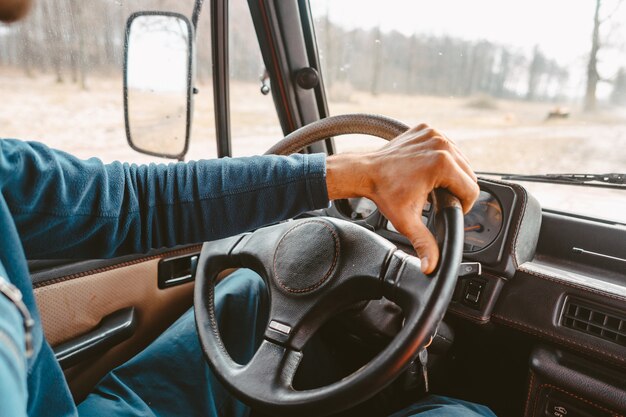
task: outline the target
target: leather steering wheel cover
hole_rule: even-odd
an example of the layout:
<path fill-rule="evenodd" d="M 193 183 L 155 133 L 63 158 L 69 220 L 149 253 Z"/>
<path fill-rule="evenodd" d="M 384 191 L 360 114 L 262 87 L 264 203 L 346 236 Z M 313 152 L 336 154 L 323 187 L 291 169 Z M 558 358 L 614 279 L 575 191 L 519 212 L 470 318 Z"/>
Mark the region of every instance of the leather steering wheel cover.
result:
<path fill-rule="evenodd" d="M 194 291 L 194 308 L 196 329 L 201 343 L 202 348 L 209 365 L 214 369 L 216 375 L 221 378 L 226 375 L 230 375 L 232 370 L 241 366 L 232 360 L 221 339 L 215 315 L 214 302 L 215 279 L 218 273 L 226 269 L 240 266 L 234 263 L 234 259 L 229 256 L 231 251 L 246 235 L 237 236 L 203 244 L 197 267 L 197 275 L 205 279 L 196 279 Z M 216 349 L 207 347 L 218 347 Z"/>
<path fill-rule="evenodd" d="M 397 120 L 379 115 L 358 113 L 353 114 L 334 116 L 322 119 L 304 126 L 296 130 L 288 135 L 269 149 L 265 154 L 288 155 L 298 152 L 307 146 L 315 142 L 331 137 L 349 134 L 364 134 L 378 137 L 389 141 L 408 130 L 409 126 Z"/>
<path fill-rule="evenodd" d="M 213 303 L 214 277 L 224 268 L 242 265 L 230 255 L 233 250 L 245 237 L 239 236 L 205 244 L 199 262 L 194 296 L 197 328 L 203 351 L 210 366 L 219 380 L 238 397 L 250 405 L 268 411 L 273 414 L 292 415 L 311 415 L 320 416 L 344 410 L 371 397 L 395 379 L 413 360 L 420 348 L 426 344 L 445 312 L 453 294 L 459 265 L 461 261 L 463 240 L 463 215 L 457 200 L 443 193 L 444 198 L 438 198 L 438 216 L 444 227 L 445 233 L 441 249 L 440 263 L 435 273 L 426 279 L 431 280 L 430 291 L 425 303 L 411 302 L 404 304 L 406 318 L 404 327 L 385 349 L 366 365 L 340 381 L 312 390 L 296 391 L 282 378 L 263 379 L 261 374 L 257 380 L 243 381 L 239 378 L 246 366 L 235 363 L 228 354 L 221 341 L 214 314 Z M 384 281 L 388 288 L 390 299 L 399 291 L 398 280 L 389 283 L 386 277 L 394 275 L 413 278 L 420 268 L 418 259 L 402 254 L 391 258 Z M 291 145 L 287 147 L 276 146 L 272 148 L 275 153 L 283 154 L 287 149 L 306 146 L 314 141 L 337 135 L 336 131 L 326 130 L 318 135 L 314 134 L 316 122 L 307 126 L 307 138 L 303 141 L 295 132 L 286 138 Z M 382 118 L 382 124 L 390 128 L 384 138 L 391 139 L 404 131 L 407 127 L 398 122 L 388 124 L 389 118 Z M 293 369 L 297 368 L 302 354 L 292 350 L 284 355 L 283 365 Z M 350 116 L 325 119 L 325 127 L 336 123 L 343 125 Z M 348 133 L 370 133 L 357 129 Z M 287 350 L 278 345 L 272 344 L 273 348 Z M 358 115 L 367 118 L 380 116 Z M 411 284 L 412 280 L 408 279 L 405 283 Z M 264 233 L 261 228 L 257 233 Z M 363 228 L 363 233 L 370 233 Z"/>
<path fill-rule="evenodd" d="M 247 365 L 236 364 L 228 354 L 221 341 L 214 316 L 213 303 L 214 278 L 224 267 L 239 266 L 238 260 L 230 255 L 237 245 L 244 245 L 245 236 L 232 238 L 205 244 L 198 266 L 198 278 L 195 293 L 196 324 L 204 354 L 218 379 L 239 398 L 254 407 L 268 411 L 273 414 L 322 416 L 348 408 L 369 398 L 394 380 L 407 366 L 422 346 L 426 344 L 445 312 L 453 293 L 458 265 L 462 254 L 462 239 L 445 239 L 442 248 L 442 262 L 439 269 L 440 277 L 424 277 L 434 284 L 425 304 L 404 304 L 403 307 L 407 313 L 404 327 L 383 351 L 362 368 L 340 381 L 327 386 L 311 390 L 295 391 L 284 381 L 267 377 L 259 381 L 239 378 Z M 416 281 L 415 274 L 421 268 L 418 259 L 397 251 L 394 254 L 396 266 L 392 258 L 385 277 L 396 275 L 404 276 L 408 283 Z M 463 218 L 460 209 L 449 207 L 440 211 L 446 230 L 454 230 L 457 238 L 463 236 Z M 292 366 L 297 367 L 300 359 L 300 353 L 293 351 L 284 358 Z M 372 233 L 363 228 L 363 234 Z M 273 345 L 273 349 L 282 349 L 277 345 Z M 447 274 L 455 279 L 445 279 Z M 402 270 L 398 275 L 395 269 Z M 263 233 L 262 229 L 254 233 Z"/>

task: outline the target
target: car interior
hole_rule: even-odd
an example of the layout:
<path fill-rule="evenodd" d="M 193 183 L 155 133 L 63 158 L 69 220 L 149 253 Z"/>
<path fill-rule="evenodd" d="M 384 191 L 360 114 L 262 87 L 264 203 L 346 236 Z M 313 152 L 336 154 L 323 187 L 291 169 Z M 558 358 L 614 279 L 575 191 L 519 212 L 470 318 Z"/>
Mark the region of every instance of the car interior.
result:
<path fill-rule="evenodd" d="M 272 256 L 306 259 L 312 274 L 331 260 L 333 244 L 338 252 L 337 277 L 358 276 L 364 282 L 359 289 L 335 291 L 339 277 L 317 294 L 326 302 L 306 308 L 316 320 L 300 341 L 296 318 L 292 338 L 282 322 L 269 319 L 266 345 L 289 347 L 291 354 L 305 351 L 300 368 L 315 367 L 305 353 L 316 346 L 306 343 L 313 332 L 328 343 L 343 366 L 321 380 L 309 381 L 294 369 L 289 388 L 273 391 L 256 374 L 239 377 L 217 347 L 219 336 L 207 331 L 199 335 L 211 366 L 232 380 L 231 390 L 252 405 L 254 416 L 287 415 L 327 415 L 387 415 L 424 396 L 426 391 L 487 405 L 499 416 L 617 416 L 626 415 L 626 220 L 577 213 L 547 204 L 533 192 L 535 183 L 556 179 L 479 173 L 480 196 L 464 220 L 451 198 L 433 193 L 421 216 L 440 243 L 442 258 L 431 288 L 412 287 L 420 309 L 390 290 L 371 293 L 364 277 L 393 286 L 392 273 L 420 280 L 412 246 L 366 197 L 333 201 L 329 207 L 228 240 L 170 248 L 113 259 L 73 260 L 28 260 L 45 335 L 62 367 L 76 402 L 80 402 L 106 373 L 142 350 L 193 305 L 198 320 L 209 320 L 211 287 L 238 267 L 266 268 Z M 227 0 L 195 1 L 192 8 L 138 9 L 126 16 L 123 68 L 125 129 L 131 149 L 160 158 L 183 161 L 194 139 L 191 127 L 198 117 L 214 118 L 216 157 L 231 157 L 237 127 L 231 117 L 231 101 L 247 99 L 232 92 L 229 67 L 238 25 L 230 17 L 235 7 Z M 379 146 L 407 128 L 381 105 L 369 112 L 379 115 L 343 115 L 329 108 L 331 91 L 324 86 L 331 77 L 325 62 L 333 45 L 323 34 L 319 11 L 331 3 L 302 0 L 249 0 L 239 5 L 251 20 L 262 59 L 261 93 L 270 96 L 285 140 L 261 151 L 279 154 L 298 152 L 335 154 L 341 150 L 345 134 L 376 135 Z M 169 101 L 179 124 L 171 128 L 178 140 L 159 142 L 154 137 L 169 131 L 141 109 L 149 98 L 134 90 L 138 78 L 146 82 L 145 65 L 152 62 L 148 42 L 164 43 L 163 29 L 159 24 L 173 18 L 183 40 L 180 51 L 166 59 L 180 61 L 164 77 L 176 77 L 177 98 Z M 578 182 L 556 178 L 572 206 L 590 182 L 610 194 L 599 198 L 618 212 L 624 205 L 626 175 L 588 179 Z M 196 83 L 195 60 L 210 55 L 213 115 L 194 111 L 201 101 L 210 101 Z M 282 306 L 276 317 L 293 317 L 301 301 L 278 301 L 280 291 L 270 288 L 273 300 Z M 210 263 L 211 256 L 236 259 L 248 251 L 260 261 Z M 293 242 L 283 247 L 279 238 L 293 232 Z M 612 151 L 624 160 L 626 150 L 615 145 Z M 370 129 L 372 119 L 388 127 L 381 130 Z M 324 232 L 330 228 L 338 232 L 340 241 Z M 310 408 L 289 408 L 302 400 Z M 417 353 L 427 350 L 427 361 Z"/>

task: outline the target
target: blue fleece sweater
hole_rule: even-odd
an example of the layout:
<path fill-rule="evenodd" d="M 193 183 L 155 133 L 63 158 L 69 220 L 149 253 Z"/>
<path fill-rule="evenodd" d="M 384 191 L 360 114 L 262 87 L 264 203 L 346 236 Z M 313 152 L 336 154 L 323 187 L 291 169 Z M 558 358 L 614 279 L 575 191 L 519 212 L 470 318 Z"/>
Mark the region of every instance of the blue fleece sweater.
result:
<path fill-rule="evenodd" d="M 34 334 L 34 355 L 27 361 L 24 355 L 24 337 L 21 317 L 13 304 L 0 294 L 0 417 L 45 416 L 76 416 L 76 409 L 61 370 L 44 338 L 31 285 L 26 259 L 81 258 L 105 258 L 145 252 L 151 249 L 218 239 L 291 217 L 305 211 L 328 206 L 325 176 L 325 156 L 321 154 L 284 157 L 272 156 L 211 160 L 183 163 L 135 165 L 116 162 L 105 165 L 99 159 L 79 160 L 66 153 L 52 150 L 42 144 L 0 139 L 0 275 L 18 287 L 36 323 Z"/>

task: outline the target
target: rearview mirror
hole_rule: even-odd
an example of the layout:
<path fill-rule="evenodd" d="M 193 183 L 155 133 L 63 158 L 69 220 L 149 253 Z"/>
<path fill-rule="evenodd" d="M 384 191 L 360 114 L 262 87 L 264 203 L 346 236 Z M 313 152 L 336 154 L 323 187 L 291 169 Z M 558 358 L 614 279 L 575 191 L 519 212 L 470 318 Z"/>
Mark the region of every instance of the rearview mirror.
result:
<path fill-rule="evenodd" d="M 151 155 L 182 160 L 188 149 L 192 110 L 192 95 L 194 76 L 194 40 L 192 25 L 185 16 L 176 13 L 162 12 L 138 12 L 130 16 L 127 22 L 125 44 L 124 73 L 124 107 L 127 138 L 130 146 L 137 151 Z"/>

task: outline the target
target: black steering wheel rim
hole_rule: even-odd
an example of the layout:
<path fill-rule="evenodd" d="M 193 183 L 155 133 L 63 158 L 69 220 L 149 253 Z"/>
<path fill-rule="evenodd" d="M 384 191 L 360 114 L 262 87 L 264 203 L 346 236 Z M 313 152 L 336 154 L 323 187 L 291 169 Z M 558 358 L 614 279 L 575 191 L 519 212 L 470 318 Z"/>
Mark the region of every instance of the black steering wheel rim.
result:
<path fill-rule="evenodd" d="M 236 396 L 250 405 L 274 414 L 291 415 L 325 415 L 349 408 L 371 397 L 395 379 L 410 363 L 429 340 L 443 316 L 451 299 L 462 254 L 463 234 L 463 216 L 459 201 L 447 192 L 438 192 L 434 202 L 443 235 L 440 262 L 434 273 L 428 276 L 422 275 L 419 260 L 401 251 L 378 235 L 350 222 L 332 218 L 303 219 L 263 228 L 254 232 L 204 244 L 197 268 L 194 301 L 197 330 L 207 362 L 220 381 Z M 302 355 L 301 348 L 308 338 L 333 312 L 344 304 L 363 299 L 373 299 L 386 297 L 402 307 L 405 317 L 404 327 L 383 351 L 362 368 L 341 380 L 326 386 L 297 392 L 291 384 Z M 237 364 L 230 358 L 220 338 L 214 311 L 214 296 L 215 280 L 220 271 L 234 267 L 250 268 L 260 274 L 270 289 L 271 310 L 264 341 L 248 365 Z M 297 279 L 287 284 L 295 288 L 307 288 L 305 294 L 285 290 L 277 276 L 281 275 L 283 280 L 298 275 L 302 256 L 333 245 L 340 246 L 335 252 L 331 274 L 311 290 Z M 348 126 L 348 131 L 329 128 L 329 119 L 324 119 L 322 129 L 316 129 L 315 123 L 306 126 L 307 141 L 293 134 L 284 139 L 284 149 L 293 150 L 294 142 L 307 146 L 308 142 L 344 133 L 369 133 L 370 129 Z M 357 124 L 364 118 L 377 125 L 382 120 L 374 116 L 357 115 Z M 343 116 L 337 123 L 344 127 L 351 122 L 350 117 Z M 397 136 L 396 131 L 383 128 L 387 139 Z M 288 247 L 299 248 L 293 251 L 282 244 L 287 236 L 294 240 Z M 320 260 L 314 260 L 303 268 L 316 269 Z M 280 270 L 276 270 L 276 256 L 285 260 Z M 401 123 L 393 121 L 396 127 L 403 127 Z M 319 276 L 327 269 L 323 264 Z M 383 118 L 383 125 L 392 119 Z M 363 263 L 364 254 L 370 262 Z M 306 228 L 305 236 L 298 235 Z"/>

